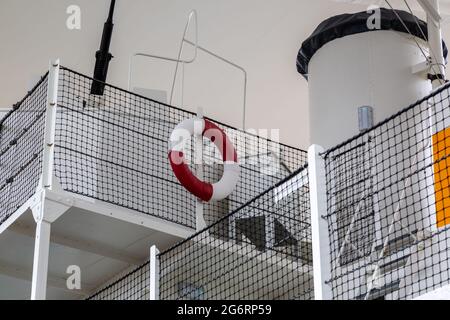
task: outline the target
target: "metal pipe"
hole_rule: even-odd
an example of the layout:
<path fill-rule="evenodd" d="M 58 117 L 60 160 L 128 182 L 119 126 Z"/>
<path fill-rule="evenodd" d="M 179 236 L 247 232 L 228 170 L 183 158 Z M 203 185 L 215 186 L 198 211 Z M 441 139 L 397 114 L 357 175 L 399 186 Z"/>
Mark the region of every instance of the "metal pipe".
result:
<path fill-rule="evenodd" d="M 225 63 L 230 65 L 236 68 L 242 72 L 244 76 L 244 80 L 243 99 L 243 128 L 245 131 L 246 127 L 246 108 L 247 86 L 247 74 L 246 70 L 242 67 L 228 60 L 209 50 L 208 50 L 201 46 L 197 46 L 198 50 L 202 51 L 220 60 Z M 195 45 L 192 42 L 186 39 L 185 42 L 191 45 Z"/>
<path fill-rule="evenodd" d="M 142 57 L 162 60 L 166 61 L 175 62 L 176 66 L 171 88 L 169 104 L 173 104 L 173 97 L 176 79 L 178 72 L 179 64 L 182 63 L 183 67 L 187 64 L 193 63 L 197 59 L 199 50 L 239 70 L 243 73 L 244 77 L 243 100 L 243 122 L 242 126 L 244 131 L 246 128 L 246 111 L 247 89 L 248 76 L 246 70 L 242 67 L 203 47 L 198 44 L 198 29 L 197 12 L 193 9 L 190 14 L 184 30 L 183 37 L 180 44 L 180 47 L 177 58 L 156 55 L 145 53 L 135 53 L 130 57 L 129 64 L 128 86 L 128 90 L 131 91 L 133 65 L 134 57 L 140 56 Z M 194 56 L 189 60 L 180 59 L 183 51 L 184 43 L 194 46 Z M 186 39 L 186 37 L 192 18 L 195 18 L 195 42 Z M 183 69 L 182 96 L 182 101 L 181 106 L 183 106 L 184 98 L 184 71 Z"/>
<path fill-rule="evenodd" d="M 155 59 L 168 61 L 172 62 L 189 64 L 195 61 L 197 57 L 198 37 L 198 29 L 197 14 L 195 10 L 192 10 L 188 16 L 188 20 L 186 24 L 181 42 L 179 51 L 178 58 L 174 58 L 163 56 L 145 53 L 134 53 L 130 58 L 129 63 L 128 86 L 128 90 L 131 91 L 131 86 L 133 67 L 133 62 L 134 58 L 138 56 Z M 182 49 L 185 38 L 193 17 L 195 20 L 196 27 L 195 32 L 194 55 L 191 59 L 185 60 L 179 58 L 182 52 Z M 176 79 L 177 67 L 175 71 L 174 79 Z M 172 91 L 174 87 L 174 81 L 172 87 Z M 172 99 L 172 93 L 171 94 L 171 101 Z"/>
<path fill-rule="evenodd" d="M 96 95 L 103 95 L 106 80 L 110 61 L 113 57 L 109 50 L 114 26 L 113 22 L 113 18 L 115 5 L 115 0 L 111 0 L 108 18 L 104 25 L 104 27 L 99 50 L 96 53 L 96 62 L 94 70 L 94 74 L 93 78 L 96 79 L 92 82 L 91 89 L 91 94 Z"/>
<path fill-rule="evenodd" d="M 178 69 L 182 54 L 185 40 L 186 38 L 187 32 L 189 28 L 190 22 L 193 16 L 195 19 L 195 41 L 194 45 L 195 51 L 194 56 L 191 62 L 190 63 L 196 60 L 197 56 L 198 40 L 198 25 L 197 14 L 195 10 L 193 10 L 189 15 L 188 21 L 185 27 L 182 40 L 181 40 L 178 54 L 177 59 L 174 75 L 172 85 L 170 99 L 170 103 L 172 106 L 173 100 L 173 96 Z M 185 64 L 185 62 L 182 63 Z"/>

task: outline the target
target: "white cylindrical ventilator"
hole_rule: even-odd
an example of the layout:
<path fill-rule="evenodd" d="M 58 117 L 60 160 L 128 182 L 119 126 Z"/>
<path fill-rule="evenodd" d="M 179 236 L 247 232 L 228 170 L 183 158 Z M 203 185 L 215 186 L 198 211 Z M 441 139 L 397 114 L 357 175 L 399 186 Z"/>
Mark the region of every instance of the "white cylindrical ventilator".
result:
<path fill-rule="evenodd" d="M 369 21 L 372 16 L 370 12 L 365 12 L 336 16 L 324 21 L 302 45 L 297 60 L 297 70 L 308 80 L 309 92 L 310 141 L 327 149 L 334 147 L 365 130 L 369 130 L 368 125 L 380 122 L 428 95 L 433 88 L 425 70 L 416 73 L 417 67 L 427 61 L 428 46 L 424 39 L 427 32 L 427 24 L 406 12 L 380 9 L 378 18 L 379 24 L 376 29 L 372 29 Z M 376 255 L 382 251 L 387 239 L 400 239 L 430 227 L 429 217 L 434 215 L 434 200 L 431 133 L 428 114 L 417 109 L 373 130 L 333 152 L 333 158 L 327 160 L 327 182 L 330 193 L 328 197 L 336 225 L 333 229 L 339 247 L 345 246 L 346 239 L 352 239 L 352 244 L 361 251 L 356 255 L 344 247 L 340 250 L 336 264 L 359 283 L 353 292 L 348 292 L 348 298 L 353 299 L 371 290 L 366 279 L 352 273 L 352 263 L 361 263 L 361 253 Z M 357 226 L 351 230 L 355 215 L 368 218 L 364 221 L 358 220 Z M 397 13 L 409 28 L 410 36 L 398 18 Z M 401 227 L 398 222 L 392 227 L 393 217 L 401 219 Z M 392 292 L 401 289 L 392 285 Z M 355 163 L 343 164 L 344 160 Z"/>
<path fill-rule="evenodd" d="M 309 86 L 310 112 L 310 138 L 312 143 L 329 148 L 358 133 L 358 107 L 363 106 L 372 106 L 374 110 L 374 117 L 375 123 L 384 119 L 429 93 L 431 89 L 431 83 L 425 77 L 412 73 L 412 67 L 425 60 L 415 42 L 403 33 L 392 31 L 377 31 L 357 34 L 338 39 L 328 43 L 317 52 L 310 61 L 308 82 Z"/>
<path fill-rule="evenodd" d="M 362 106 L 373 106 L 375 124 L 428 94 L 431 90 L 431 83 L 423 74 L 413 74 L 413 67 L 425 61 L 425 58 L 414 40 L 403 32 L 388 30 L 380 30 L 375 32 L 358 33 L 339 38 L 325 44 L 315 52 L 308 65 L 308 72 L 310 128 L 310 139 L 312 144 L 319 144 L 326 148 L 331 147 L 359 133 L 358 122 L 358 108 Z M 418 42 L 426 49 L 426 44 L 422 39 L 416 38 Z"/>

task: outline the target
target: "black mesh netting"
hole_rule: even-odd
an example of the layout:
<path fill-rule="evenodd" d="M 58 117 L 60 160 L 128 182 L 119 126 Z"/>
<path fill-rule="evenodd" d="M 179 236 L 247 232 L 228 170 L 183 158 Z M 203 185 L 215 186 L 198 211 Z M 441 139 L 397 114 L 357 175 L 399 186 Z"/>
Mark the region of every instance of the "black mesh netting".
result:
<path fill-rule="evenodd" d="M 174 299 L 199 300 L 306 299 L 313 299 L 312 266 L 308 176 L 306 168 L 302 168 L 289 177 L 271 187 L 243 206 L 216 222 L 208 228 L 168 250 L 160 254 L 160 299 Z"/>
<path fill-rule="evenodd" d="M 47 102 L 47 75 L 45 75 L 27 95 L 19 102 L 14 105 L 13 110 L 8 113 L 0 122 L 0 224 L 4 222 L 12 214 L 37 192 L 36 191 L 42 171 L 42 154 L 44 143 L 45 114 Z"/>
<path fill-rule="evenodd" d="M 115 280 L 88 298 L 86 300 L 149 300 L 150 294 L 149 287 L 150 289 L 150 265 L 148 261 L 142 265 L 129 272 Z"/>
<path fill-rule="evenodd" d="M 104 201 L 168 220 L 189 227 L 195 227 L 195 200 L 178 182 L 171 170 L 168 160 L 168 143 L 170 134 L 177 124 L 183 120 L 194 117 L 194 114 L 123 90 L 107 84 L 103 96 L 95 96 L 90 94 L 92 79 L 65 68 L 61 68 L 59 88 L 55 159 L 55 172 L 64 190 Z M 208 224 L 213 222 L 229 213 L 275 183 L 306 162 L 306 152 L 265 139 L 222 124 L 217 124 L 228 133 L 238 150 L 242 168 L 239 183 L 235 191 L 226 200 L 213 204 L 208 204 L 205 209 L 205 218 Z M 216 182 L 221 176 L 223 164 L 217 160 L 218 154 L 213 145 L 205 140 L 204 149 L 204 160 L 205 181 Z M 186 149 L 192 154 L 193 142 Z"/>
<path fill-rule="evenodd" d="M 225 299 L 303 299 L 313 299 L 312 262 L 308 176 L 306 166 L 263 192 L 255 198 L 207 228 L 159 255 L 159 267 L 160 299 L 169 300 L 184 299 L 188 300 Z M 147 262 L 111 283 L 90 297 L 89 300 L 110 300 L 149 299 L 150 264 Z"/>
<path fill-rule="evenodd" d="M 325 217 L 329 225 L 331 264 L 331 285 L 334 299 L 382 299 L 393 300 L 414 298 L 450 283 L 449 239 L 450 211 L 450 115 L 449 84 L 441 89 L 376 126 L 372 129 L 324 153 L 326 173 L 328 213 Z"/>

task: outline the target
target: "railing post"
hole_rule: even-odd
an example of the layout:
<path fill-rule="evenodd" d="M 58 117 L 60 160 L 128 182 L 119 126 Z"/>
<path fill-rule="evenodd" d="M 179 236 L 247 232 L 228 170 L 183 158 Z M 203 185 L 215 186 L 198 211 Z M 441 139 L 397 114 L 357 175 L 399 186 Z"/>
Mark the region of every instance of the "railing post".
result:
<path fill-rule="evenodd" d="M 32 207 L 32 211 L 36 224 L 36 228 L 34 252 L 32 280 L 31 297 L 32 300 L 42 300 L 46 299 L 46 290 L 48 274 L 48 265 L 51 229 L 51 221 L 46 220 L 45 215 L 45 190 L 52 187 L 54 157 L 54 150 L 56 123 L 56 113 L 60 62 L 57 60 L 49 64 L 48 86 L 47 93 L 47 102 L 45 116 L 44 138 L 42 172 L 42 184 L 38 187 L 39 199 Z"/>
<path fill-rule="evenodd" d="M 312 145 L 308 150 L 308 163 L 310 191 L 311 222 L 312 234 L 313 263 L 314 291 L 316 300 L 332 300 L 332 290 L 330 285 L 325 282 L 331 278 L 331 270 L 330 247 L 328 229 L 328 225 L 324 217 L 327 213 L 326 179 L 325 176 L 325 162 L 320 154 L 324 151 L 323 148 L 317 145 Z"/>
<path fill-rule="evenodd" d="M 43 188 L 51 189 L 52 185 L 53 172 L 54 156 L 55 133 L 56 129 L 57 101 L 60 63 L 59 59 L 53 62 L 50 62 L 49 69 L 46 112 L 45 117 L 45 131 L 44 142 L 43 161 L 42 184 Z"/>
<path fill-rule="evenodd" d="M 204 178 L 203 161 L 203 135 L 202 128 L 197 124 L 194 129 L 195 130 L 194 145 L 195 143 L 194 150 L 194 161 L 196 169 L 196 174 L 197 178 L 201 180 Z M 204 202 L 200 199 L 196 199 L 196 230 L 198 231 L 202 230 L 206 227 L 206 223 L 204 217 Z M 203 112 L 202 108 L 198 108 L 197 117 L 199 120 L 203 120 Z"/>
<path fill-rule="evenodd" d="M 159 300 L 160 298 L 159 285 L 160 274 L 159 255 L 159 251 L 155 245 L 153 245 L 150 249 L 150 256 L 149 260 L 150 266 L 150 279 L 149 284 L 150 300 Z"/>

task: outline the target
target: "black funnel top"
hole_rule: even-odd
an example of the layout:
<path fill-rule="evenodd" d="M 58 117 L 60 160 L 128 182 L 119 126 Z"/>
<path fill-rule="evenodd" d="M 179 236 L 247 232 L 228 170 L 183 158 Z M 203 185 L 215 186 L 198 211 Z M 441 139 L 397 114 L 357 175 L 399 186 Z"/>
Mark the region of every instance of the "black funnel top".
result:
<path fill-rule="evenodd" d="M 326 44 L 336 39 L 351 35 L 368 32 L 383 30 L 391 30 L 406 33 L 408 32 L 393 10 L 384 8 L 380 8 L 381 20 L 381 29 L 369 29 L 367 21 L 374 14 L 366 11 L 353 14 L 343 14 L 332 17 L 322 22 L 315 30 L 309 38 L 304 41 L 298 53 L 296 65 L 298 72 L 308 79 L 308 67 L 310 60 L 317 51 Z M 409 30 L 416 37 L 426 40 L 423 35 L 428 36 L 427 23 L 415 17 L 408 12 L 400 10 L 395 10 L 402 19 Z M 443 41 L 444 56 L 446 60 L 448 53 L 447 47 Z M 420 27 L 416 24 L 418 19 Z"/>

